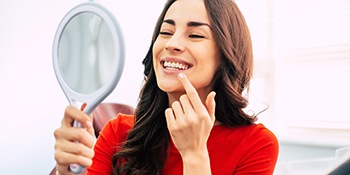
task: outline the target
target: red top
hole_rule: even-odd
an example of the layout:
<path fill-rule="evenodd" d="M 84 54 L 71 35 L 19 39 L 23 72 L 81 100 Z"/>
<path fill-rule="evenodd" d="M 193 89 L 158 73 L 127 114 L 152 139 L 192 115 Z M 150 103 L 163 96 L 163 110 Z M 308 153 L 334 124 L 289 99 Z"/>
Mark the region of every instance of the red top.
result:
<path fill-rule="evenodd" d="M 226 175 L 233 174 L 237 175 L 246 174 L 250 174 L 269 175 L 273 174 L 274 168 L 277 160 L 279 147 L 275 135 L 261 124 L 254 124 L 249 126 L 233 127 L 228 127 L 224 125 L 220 125 L 214 126 L 209 137 L 207 144 L 210 160 L 212 175 Z M 88 168 L 88 175 L 109 175 L 113 174 L 112 163 L 111 159 L 116 151 L 116 146 L 127 138 L 125 133 L 134 126 L 134 116 L 120 114 L 117 118 L 110 120 L 101 131 L 94 148 L 95 154 L 92 166 Z M 182 160 L 180 155 L 173 143 L 170 144 L 170 154 L 167 160 L 162 174 L 167 175 L 173 174 L 176 175 L 180 175 L 183 173 Z"/>

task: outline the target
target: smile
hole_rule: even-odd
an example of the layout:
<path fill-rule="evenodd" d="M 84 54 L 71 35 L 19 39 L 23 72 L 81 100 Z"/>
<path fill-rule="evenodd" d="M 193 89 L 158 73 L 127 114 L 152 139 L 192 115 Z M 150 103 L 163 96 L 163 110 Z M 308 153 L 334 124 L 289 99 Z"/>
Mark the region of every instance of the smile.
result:
<path fill-rule="evenodd" d="M 190 68 L 191 66 L 191 65 L 183 63 L 175 62 L 162 61 L 161 63 L 165 69 L 170 70 L 186 70 Z"/>

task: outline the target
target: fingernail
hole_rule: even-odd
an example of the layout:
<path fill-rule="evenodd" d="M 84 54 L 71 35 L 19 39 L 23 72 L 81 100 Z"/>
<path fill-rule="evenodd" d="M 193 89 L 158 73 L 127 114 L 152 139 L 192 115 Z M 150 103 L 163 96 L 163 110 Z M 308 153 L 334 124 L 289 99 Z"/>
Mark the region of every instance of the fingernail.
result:
<path fill-rule="evenodd" d="M 83 111 L 87 105 L 87 103 L 83 103 L 80 110 Z"/>
<path fill-rule="evenodd" d="M 183 73 L 179 73 L 178 76 L 178 77 L 182 79 L 183 77 L 184 79 L 184 74 Z"/>

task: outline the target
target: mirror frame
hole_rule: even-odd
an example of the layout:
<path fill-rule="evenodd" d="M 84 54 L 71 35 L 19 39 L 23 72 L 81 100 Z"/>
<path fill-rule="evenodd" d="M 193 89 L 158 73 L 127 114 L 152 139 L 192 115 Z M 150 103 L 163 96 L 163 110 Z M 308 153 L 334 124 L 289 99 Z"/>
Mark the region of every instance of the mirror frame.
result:
<path fill-rule="evenodd" d="M 94 2 L 87 2 L 79 5 L 70 10 L 64 17 L 60 23 L 57 29 L 54 40 L 52 56 L 53 60 L 53 64 L 56 77 L 69 102 L 76 107 L 84 103 L 88 104 L 87 105 L 84 110 L 85 113 L 90 114 L 97 105 L 99 104 L 112 92 L 119 81 L 123 71 L 124 66 L 125 54 L 125 49 L 123 36 L 119 25 L 115 19 L 114 15 L 102 6 Z M 86 94 L 79 93 L 74 90 L 66 83 L 59 66 L 59 48 L 60 40 L 65 28 L 74 17 L 85 12 L 87 12 L 95 14 L 101 17 L 104 21 L 111 32 L 113 40 L 114 46 L 113 48 L 115 53 L 114 56 L 115 63 L 113 67 L 113 71 L 111 76 L 99 89 L 92 93 Z"/>

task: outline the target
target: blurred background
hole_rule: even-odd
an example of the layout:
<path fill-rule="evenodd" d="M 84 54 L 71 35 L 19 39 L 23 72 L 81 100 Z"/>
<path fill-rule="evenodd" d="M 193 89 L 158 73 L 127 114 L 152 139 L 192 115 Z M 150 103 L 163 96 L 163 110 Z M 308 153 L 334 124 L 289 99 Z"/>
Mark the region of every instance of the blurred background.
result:
<path fill-rule="evenodd" d="M 237 0 L 250 28 L 254 46 L 255 69 L 250 96 L 250 106 L 246 109 L 257 113 L 268 107 L 268 110 L 259 115 L 259 122 L 263 123 L 277 135 L 281 145 L 280 155 L 276 174 L 295 169 L 311 169 L 315 162 L 324 161 L 311 171 L 315 172 L 320 171 L 334 162 L 334 156 L 345 155 L 339 149 L 350 145 L 350 121 L 349 110 L 350 87 L 350 0 L 311 0 L 307 1 L 297 0 L 293 1 L 281 0 Z M 76 0 L 46 1 L 0 0 L 0 7 L 0 132 L 0 174 L 48 174 L 55 165 L 54 156 L 54 140 L 53 131 L 59 127 L 64 110 L 68 103 L 55 77 L 52 64 L 52 46 L 57 27 L 65 14 L 75 6 L 88 1 Z M 135 106 L 143 79 L 142 75 L 143 69 L 141 62 L 147 52 L 154 26 L 165 0 L 142 1 L 99 0 L 97 1 L 112 12 L 120 24 L 124 34 L 126 49 L 126 60 L 123 74 L 118 86 L 104 102 L 117 102 Z M 297 166 L 301 164 L 308 165 L 307 168 Z"/>

